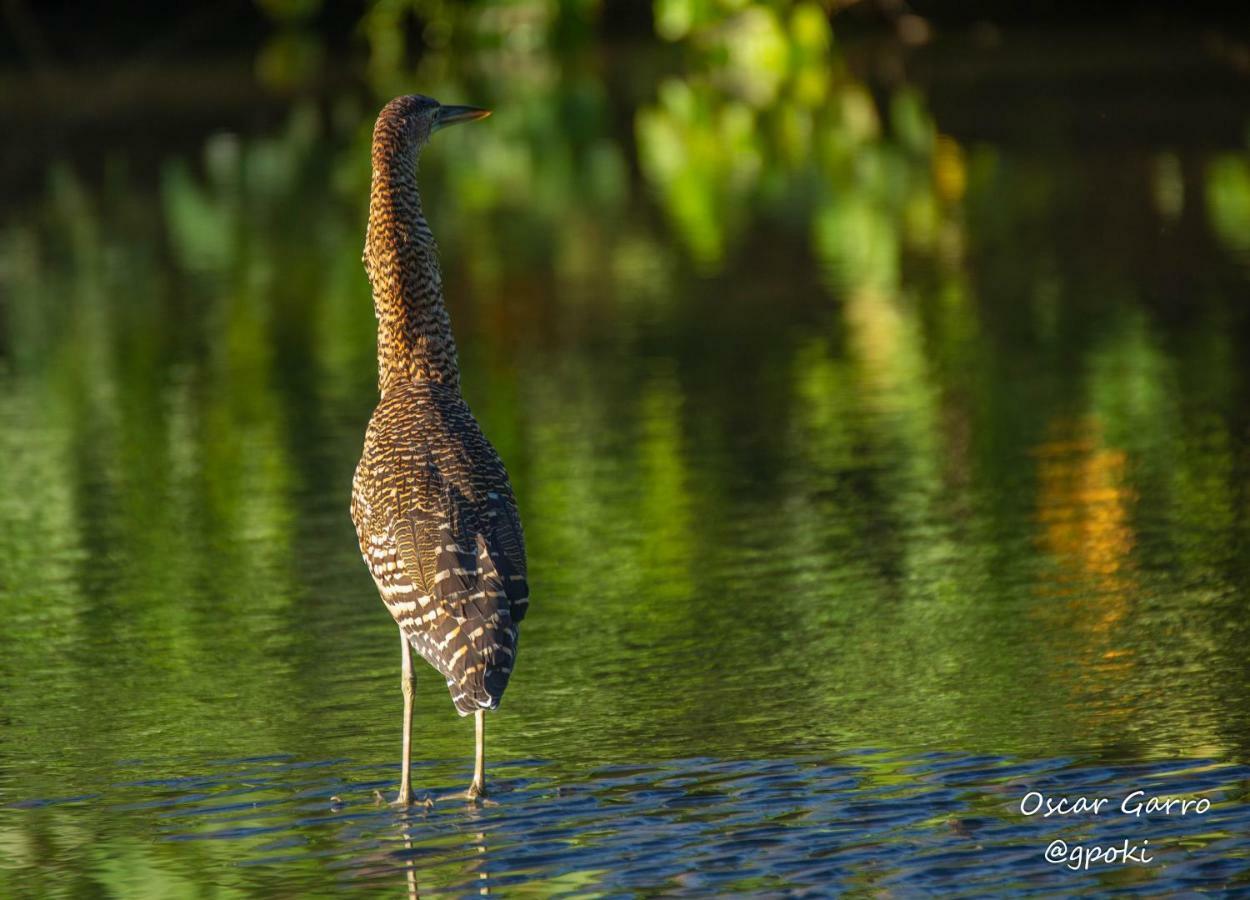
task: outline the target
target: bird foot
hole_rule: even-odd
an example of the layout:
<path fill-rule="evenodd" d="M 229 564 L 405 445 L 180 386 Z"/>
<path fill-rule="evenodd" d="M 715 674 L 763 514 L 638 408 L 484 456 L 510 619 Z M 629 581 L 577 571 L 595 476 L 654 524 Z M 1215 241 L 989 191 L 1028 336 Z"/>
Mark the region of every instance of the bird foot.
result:
<path fill-rule="evenodd" d="M 474 781 L 464 795 L 464 799 L 479 806 L 494 806 L 498 805 L 496 802 L 488 799 L 484 785 Z"/>
<path fill-rule="evenodd" d="M 428 809 L 434 806 L 434 800 L 428 795 L 423 798 L 419 798 L 413 797 L 410 792 L 408 795 L 402 793 L 393 801 L 386 803 L 384 796 L 381 792 L 374 790 L 375 804 L 380 806 L 384 804 L 399 808 L 408 808 L 414 806 L 421 806 Z"/>

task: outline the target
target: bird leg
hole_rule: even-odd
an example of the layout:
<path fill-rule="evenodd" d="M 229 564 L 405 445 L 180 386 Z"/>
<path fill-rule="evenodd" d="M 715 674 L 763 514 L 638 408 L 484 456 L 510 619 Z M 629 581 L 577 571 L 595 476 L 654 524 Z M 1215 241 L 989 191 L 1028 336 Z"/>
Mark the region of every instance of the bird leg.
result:
<path fill-rule="evenodd" d="M 486 797 L 484 775 L 485 710 L 478 709 L 475 714 L 476 736 L 476 747 L 474 776 L 471 785 L 466 794 L 466 799 L 474 800 Z"/>
<path fill-rule="evenodd" d="M 401 687 L 404 700 L 401 782 L 396 804 L 407 806 L 411 801 L 410 766 L 411 733 L 416 679 L 412 663 L 412 650 L 409 642 L 401 628 L 402 658 Z"/>

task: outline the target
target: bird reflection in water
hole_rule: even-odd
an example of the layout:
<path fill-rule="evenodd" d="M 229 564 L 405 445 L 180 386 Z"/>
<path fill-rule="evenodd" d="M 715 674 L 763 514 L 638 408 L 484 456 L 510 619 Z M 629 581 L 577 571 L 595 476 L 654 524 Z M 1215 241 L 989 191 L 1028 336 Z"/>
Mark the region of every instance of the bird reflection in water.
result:
<path fill-rule="evenodd" d="M 412 900 L 417 900 L 420 896 L 418 864 L 414 847 L 412 820 L 405 815 L 400 826 L 403 842 L 402 858 L 408 897 Z M 477 855 L 468 861 L 467 872 L 476 872 L 479 884 L 478 893 L 484 895 L 490 895 L 487 847 L 485 832 L 480 831 L 469 834 L 470 845 L 476 849 Z"/>

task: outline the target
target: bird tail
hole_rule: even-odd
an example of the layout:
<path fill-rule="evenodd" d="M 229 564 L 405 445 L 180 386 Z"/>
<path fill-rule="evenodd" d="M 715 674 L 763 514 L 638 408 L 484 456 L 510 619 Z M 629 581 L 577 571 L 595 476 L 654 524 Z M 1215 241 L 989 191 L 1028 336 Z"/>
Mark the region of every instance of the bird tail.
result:
<path fill-rule="evenodd" d="M 483 535 L 479 534 L 476 540 L 477 581 L 473 588 L 463 594 L 463 600 L 452 613 L 457 622 L 464 640 L 445 675 L 453 701 L 460 715 L 465 716 L 480 709 L 497 709 L 508 684 L 516 655 L 519 634 L 506 589 L 509 580 L 506 559 L 491 553 Z"/>

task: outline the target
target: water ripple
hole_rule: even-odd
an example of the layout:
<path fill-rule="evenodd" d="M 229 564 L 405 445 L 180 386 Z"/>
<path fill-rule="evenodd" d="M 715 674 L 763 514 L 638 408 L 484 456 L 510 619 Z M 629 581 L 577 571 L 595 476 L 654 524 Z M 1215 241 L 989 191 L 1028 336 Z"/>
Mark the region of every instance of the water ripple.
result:
<path fill-rule="evenodd" d="M 99 797 L 30 799 L 9 804 L 4 815 L 30 815 L 59 803 L 83 803 L 159 842 L 196 842 L 221 849 L 213 857 L 228 861 L 221 884 L 289 890 L 330 882 L 340 889 L 417 889 L 427 895 L 525 888 L 546 894 L 824 893 L 834 891 L 999 893 L 1008 889 L 1035 896 L 1100 893 L 1111 887 L 1142 896 L 1250 885 L 1250 768 L 1198 759 L 1120 765 L 933 753 L 901 756 L 860 750 L 835 759 L 679 760 L 653 765 L 613 765 L 573 773 L 533 759 L 495 766 L 492 799 L 480 808 L 461 800 L 462 767 L 428 762 L 415 765 L 420 803 L 402 811 L 380 800 L 377 791 L 393 791 L 394 767 L 367 767 L 339 759 L 300 761 L 278 756 L 212 762 L 200 774 L 119 780 Z M 1141 844 L 1153 855 L 1148 864 L 1092 864 L 1086 871 L 1045 862 L 1042 852 L 1058 839 L 1070 848 Z M 1206 813 L 1129 815 L 1120 810 L 1120 800 L 1138 790 L 1148 796 L 1206 797 L 1213 804 Z M 1109 798 L 1098 814 L 1023 815 L 1020 802 L 1031 790 L 1052 798 Z M 103 844 L 122 839 L 102 833 Z"/>

